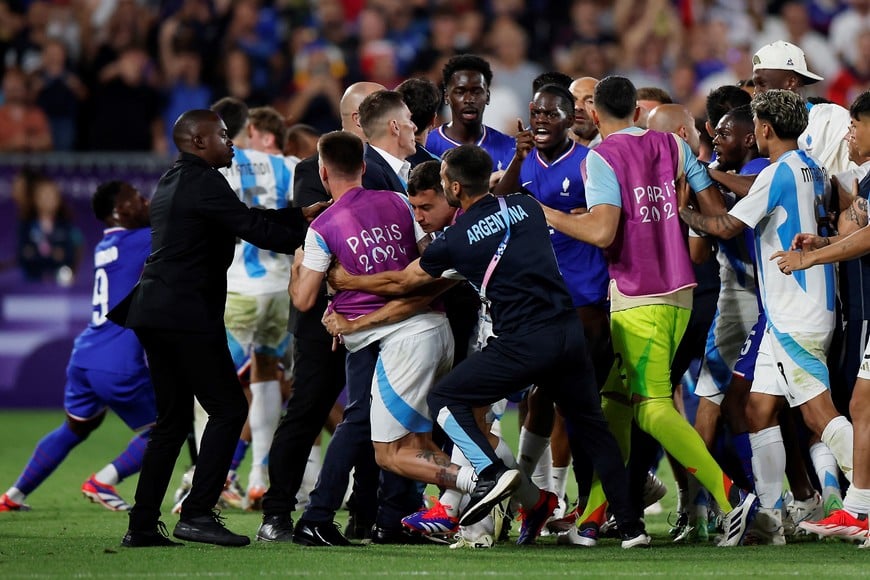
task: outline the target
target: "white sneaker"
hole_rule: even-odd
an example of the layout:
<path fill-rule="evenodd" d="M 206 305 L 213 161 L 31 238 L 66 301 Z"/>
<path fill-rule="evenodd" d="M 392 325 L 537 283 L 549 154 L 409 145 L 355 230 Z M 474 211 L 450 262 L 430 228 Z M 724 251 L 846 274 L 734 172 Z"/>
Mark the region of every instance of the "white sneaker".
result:
<path fill-rule="evenodd" d="M 456 542 L 450 545 L 450 549 L 460 549 L 464 548 L 481 549 L 491 548 L 494 544 L 493 538 L 490 534 L 485 534 L 474 536 L 461 532 L 455 536 Z"/>
<path fill-rule="evenodd" d="M 181 484 L 174 493 L 174 505 L 170 513 L 176 514 L 180 513 L 183 502 L 189 494 L 192 487 L 192 482 L 195 470 L 195 466 L 192 466 L 183 474 Z"/>
<path fill-rule="evenodd" d="M 758 508 L 758 499 L 756 495 L 752 493 L 747 493 L 739 504 L 730 511 L 725 517 L 723 523 L 724 533 L 717 543 L 718 547 L 729 547 L 736 546 L 741 544 L 748 528 L 752 521 Z"/>
<path fill-rule="evenodd" d="M 557 545 L 578 545 L 583 546 L 587 545 L 581 541 L 577 527 L 573 525 L 567 532 L 559 533 L 556 538 Z"/>
<path fill-rule="evenodd" d="M 789 505 L 785 509 L 786 516 L 783 520 L 784 531 L 786 536 L 801 535 L 806 535 L 808 533 L 799 527 L 800 523 L 806 521 L 817 521 L 825 518 L 825 509 L 823 501 L 820 495 L 816 492 L 812 497 L 806 500 L 795 500 Z"/>
<path fill-rule="evenodd" d="M 778 508 L 759 508 L 754 521 L 751 527 L 750 533 L 762 543 L 772 545 L 786 545 L 783 524 L 783 516 L 782 509 Z"/>
<path fill-rule="evenodd" d="M 643 488 L 643 504 L 646 509 L 661 500 L 667 493 L 668 488 L 655 474 L 649 472 Z M 662 513 L 660 511 L 655 513 Z"/>

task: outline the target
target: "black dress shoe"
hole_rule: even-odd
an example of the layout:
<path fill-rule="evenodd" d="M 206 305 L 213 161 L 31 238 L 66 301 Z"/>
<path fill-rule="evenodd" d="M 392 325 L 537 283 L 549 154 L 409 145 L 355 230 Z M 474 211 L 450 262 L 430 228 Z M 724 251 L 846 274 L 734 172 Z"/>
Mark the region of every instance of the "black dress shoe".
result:
<path fill-rule="evenodd" d="M 272 542 L 291 542 L 294 529 L 294 523 L 291 516 L 287 515 L 267 515 L 263 517 L 263 521 L 257 532 L 256 537 L 257 541 Z"/>
<path fill-rule="evenodd" d="M 250 544 L 250 537 L 236 534 L 226 528 L 221 517 L 217 511 L 212 514 L 181 520 L 175 526 L 173 534 L 176 538 L 196 542 L 227 546 L 245 546 Z"/>
<path fill-rule="evenodd" d="M 342 547 L 359 545 L 350 542 L 341 532 L 338 524 L 331 522 L 321 522 L 307 521 L 302 519 L 297 523 L 293 532 L 292 541 L 297 544 L 312 547 L 326 547 L 337 546 Z"/>
<path fill-rule="evenodd" d="M 142 547 L 173 547 L 182 546 L 182 543 L 173 541 L 168 537 L 168 533 L 164 523 L 160 521 L 155 526 L 153 530 L 141 531 L 129 529 L 122 540 L 121 546 L 133 548 Z"/>
<path fill-rule="evenodd" d="M 444 543 L 433 537 L 431 538 L 420 534 L 413 534 L 402 528 L 395 529 L 376 526 L 372 529 L 371 542 L 374 544 L 410 545 L 415 545 L 437 543 Z"/>

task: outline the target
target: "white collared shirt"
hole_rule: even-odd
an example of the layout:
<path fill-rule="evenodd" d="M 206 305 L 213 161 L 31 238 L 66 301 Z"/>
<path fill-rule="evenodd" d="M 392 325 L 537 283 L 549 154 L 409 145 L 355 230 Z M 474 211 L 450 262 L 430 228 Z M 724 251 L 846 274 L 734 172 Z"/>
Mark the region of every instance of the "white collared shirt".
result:
<path fill-rule="evenodd" d="M 369 143 L 370 148 L 371 147 L 383 157 L 398 176 L 402 180 L 403 184 L 407 184 L 410 172 L 410 163 L 406 160 L 400 159 L 380 148 Z"/>

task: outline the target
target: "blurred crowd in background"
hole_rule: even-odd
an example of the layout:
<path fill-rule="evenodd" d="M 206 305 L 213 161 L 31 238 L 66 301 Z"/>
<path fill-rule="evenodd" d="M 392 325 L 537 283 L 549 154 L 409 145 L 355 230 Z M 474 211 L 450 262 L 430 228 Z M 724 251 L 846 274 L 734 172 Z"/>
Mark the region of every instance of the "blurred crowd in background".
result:
<path fill-rule="evenodd" d="M 870 88 L 870 0 L 765 1 L 761 0 L 71 0 L 0 0 L 0 151 L 148 151 L 160 154 L 174 154 L 168 133 L 175 118 L 185 109 L 204 108 L 223 96 L 236 96 L 253 106 L 272 104 L 293 124 L 306 124 L 320 133 L 340 127 L 338 103 L 345 86 L 360 80 L 373 80 L 390 88 L 407 78 L 421 75 L 439 83 L 442 64 L 453 54 L 468 52 L 482 55 L 493 64 L 492 100 L 486 123 L 512 134 L 531 96 L 531 79 L 544 70 L 558 70 L 576 78 L 621 73 L 640 86 L 658 86 L 702 116 L 704 96 L 713 88 L 752 77 L 751 55 L 763 44 L 783 38 L 804 48 L 810 69 L 826 78 L 813 88 L 813 94 L 846 106 L 862 91 Z"/>

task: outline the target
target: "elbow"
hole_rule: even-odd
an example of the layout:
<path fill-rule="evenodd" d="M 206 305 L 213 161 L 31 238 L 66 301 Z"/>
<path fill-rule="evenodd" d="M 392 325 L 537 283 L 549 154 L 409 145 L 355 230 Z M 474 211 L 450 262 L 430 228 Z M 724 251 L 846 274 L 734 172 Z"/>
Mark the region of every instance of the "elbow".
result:
<path fill-rule="evenodd" d="M 611 231 L 602 231 L 590 241 L 591 244 L 603 250 L 611 246 L 614 240 L 616 231 L 615 230 Z"/>
<path fill-rule="evenodd" d="M 291 292 L 291 299 L 294 306 L 298 311 L 302 312 L 306 312 L 310 310 L 314 305 L 316 300 L 314 296 L 302 296 L 295 293 Z"/>

